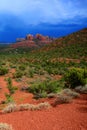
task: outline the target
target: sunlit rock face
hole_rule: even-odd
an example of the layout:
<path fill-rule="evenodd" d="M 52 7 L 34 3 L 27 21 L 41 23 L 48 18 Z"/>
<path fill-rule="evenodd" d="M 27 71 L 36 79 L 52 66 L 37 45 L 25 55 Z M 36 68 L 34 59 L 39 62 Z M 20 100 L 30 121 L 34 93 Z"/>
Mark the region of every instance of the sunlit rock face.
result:
<path fill-rule="evenodd" d="M 42 41 L 46 40 L 47 37 L 44 36 L 40 34 L 36 34 L 35 38 Z"/>
<path fill-rule="evenodd" d="M 34 40 L 34 36 L 30 34 L 29 33 L 26 37 L 26 40 L 30 40 L 30 41 Z"/>

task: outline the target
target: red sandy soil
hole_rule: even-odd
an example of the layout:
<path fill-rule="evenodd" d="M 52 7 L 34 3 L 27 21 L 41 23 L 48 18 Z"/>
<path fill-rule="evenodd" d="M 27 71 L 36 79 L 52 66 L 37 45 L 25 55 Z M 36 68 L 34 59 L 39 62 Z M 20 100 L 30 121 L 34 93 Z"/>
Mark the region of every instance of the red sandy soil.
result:
<path fill-rule="evenodd" d="M 32 94 L 23 92 L 24 91 L 17 90 L 13 96 L 13 97 L 17 104 L 22 103 L 27 103 L 27 101 L 31 103 L 35 100 L 32 98 L 34 96 Z M 6 87 L 6 83 L 5 79 L 4 81 L 5 77 L 0 77 L 0 88 L 1 86 L 0 95 L 0 102 L 4 100 L 5 100 L 5 93 L 8 93 L 8 89 Z M 19 88 L 20 87 L 20 83 L 18 83 L 13 80 L 13 86 L 17 86 Z"/>
<path fill-rule="evenodd" d="M 10 124 L 11 124 L 14 129 L 15 130 L 87 130 L 87 94 L 83 94 L 85 95 L 81 95 L 79 99 L 77 99 L 73 100 L 73 102 L 69 104 L 58 105 L 55 107 L 50 108 L 50 109 L 38 111 L 23 111 L 15 112 L 7 114 L 0 114 L 0 122 L 4 122 Z M 21 98 L 24 98 L 23 102 L 32 103 L 34 103 L 34 100 L 32 99 L 32 95 L 27 93 L 17 91 L 17 92 L 14 96 L 17 101 Z M 5 78 L 1 77 L 0 78 L 0 86 L 4 88 L 1 90 L 0 91 L 7 91 L 7 89 L 5 87 L 6 85 L 4 81 L 2 80 Z M 0 93 L 0 101 L 2 96 L 3 99 L 4 95 L 4 94 Z M 45 101 L 45 99 L 41 99 L 43 100 L 39 100 L 38 102 Z M 46 101 L 51 101 L 51 98 L 50 100 L 46 99 Z M 14 84 L 16 84 L 15 81 Z"/>

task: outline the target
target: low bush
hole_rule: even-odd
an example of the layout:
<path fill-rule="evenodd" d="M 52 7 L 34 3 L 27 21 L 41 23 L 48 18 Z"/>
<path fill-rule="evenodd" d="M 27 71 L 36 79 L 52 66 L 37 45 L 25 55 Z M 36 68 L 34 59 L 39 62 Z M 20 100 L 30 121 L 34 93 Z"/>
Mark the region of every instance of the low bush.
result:
<path fill-rule="evenodd" d="M 81 85 L 85 85 L 87 82 L 87 70 L 86 69 L 72 68 L 70 69 L 69 70 L 64 76 L 65 82 L 66 82 L 65 86 L 70 88 L 74 88 L 73 89 L 77 86 Z"/>
<path fill-rule="evenodd" d="M 6 123 L 0 123 L 0 130 L 13 130 L 11 125 L 10 125 Z"/>
<path fill-rule="evenodd" d="M 13 78 L 22 78 L 23 74 L 22 72 L 18 70 L 18 71 L 15 72 L 13 76 Z"/>
<path fill-rule="evenodd" d="M 58 81 L 50 81 L 48 82 L 47 80 L 46 85 L 46 90 L 48 94 L 51 93 L 55 93 L 61 91 L 62 87 L 63 89 L 62 82 Z"/>
<path fill-rule="evenodd" d="M 26 66 L 24 65 L 20 65 L 19 68 L 19 70 L 24 71 L 26 68 Z"/>
<path fill-rule="evenodd" d="M 0 67 L 0 75 L 4 75 L 8 73 L 8 68 L 2 67 Z"/>
<path fill-rule="evenodd" d="M 61 83 L 58 81 L 52 81 L 46 80 L 46 81 L 35 84 L 34 84 L 30 87 L 29 87 L 28 91 L 32 93 L 36 96 L 38 97 L 36 98 L 42 98 L 47 96 L 47 94 L 54 93 L 58 93 L 56 92 L 61 91 L 62 87 L 63 89 L 62 83 Z"/>

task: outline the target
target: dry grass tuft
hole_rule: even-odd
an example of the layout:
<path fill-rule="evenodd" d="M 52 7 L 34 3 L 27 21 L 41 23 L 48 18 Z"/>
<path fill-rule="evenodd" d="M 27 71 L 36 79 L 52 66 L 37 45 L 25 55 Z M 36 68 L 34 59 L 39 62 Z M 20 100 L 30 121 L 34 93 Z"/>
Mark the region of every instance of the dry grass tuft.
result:
<path fill-rule="evenodd" d="M 84 86 L 79 86 L 75 88 L 75 91 L 79 93 L 87 94 L 87 84 Z"/>
<path fill-rule="evenodd" d="M 10 104 L 2 110 L 2 113 L 9 113 L 17 111 L 17 105 L 15 104 Z"/>
<path fill-rule="evenodd" d="M 19 110 L 20 111 L 29 110 L 33 111 L 34 110 L 40 110 L 50 108 L 52 106 L 47 102 L 43 102 L 45 103 L 36 104 L 38 105 L 28 104 L 22 104 L 18 106 Z"/>
<path fill-rule="evenodd" d="M 53 104 L 52 104 L 54 107 L 60 104 L 64 104 L 67 103 L 65 104 L 70 103 L 72 102 L 72 97 L 61 94 L 59 94 Z"/>
<path fill-rule="evenodd" d="M 78 98 L 80 96 L 79 93 L 76 92 L 71 90 L 72 89 L 64 89 L 62 92 L 62 94 L 66 94 L 64 95 L 69 96 L 73 98 Z"/>
<path fill-rule="evenodd" d="M 18 106 L 18 110 L 21 111 L 28 110 L 32 110 L 33 109 L 35 105 L 29 104 L 21 104 Z"/>
<path fill-rule="evenodd" d="M 47 109 L 51 107 L 51 105 L 47 102 L 43 102 L 45 103 L 41 103 L 36 106 L 37 110 Z"/>
<path fill-rule="evenodd" d="M 0 123 L 0 130 L 13 130 L 11 125 L 9 125 L 6 123 Z"/>
<path fill-rule="evenodd" d="M 45 103 L 36 104 L 38 105 L 28 104 L 21 104 L 17 106 L 16 104 L 11 104 L 7 106 L 7 107 L 2 110 L 3 113 L 9 113 L 17 111 L 31 110 L 31 111 L 35 110 L 39 110 L 46 109 L 50 108 L 52 106 L 47 102 L 43 102 Z"/>

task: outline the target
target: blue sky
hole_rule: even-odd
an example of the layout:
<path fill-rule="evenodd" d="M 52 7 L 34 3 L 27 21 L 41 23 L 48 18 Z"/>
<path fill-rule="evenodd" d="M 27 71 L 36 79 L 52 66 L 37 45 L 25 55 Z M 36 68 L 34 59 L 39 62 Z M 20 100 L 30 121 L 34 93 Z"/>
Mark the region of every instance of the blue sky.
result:
<path fill-rule="evenodd" d="M 16 37 L 24 37 L 27 33 L 31 33 L 33 34 L 37 33 L 41 33 L 45 35 L 49 35 L 51 36 L 58 37 L 64 35 L 66 35 L 70 33 L 81 29 L 87 27 L 87 0 L 0 0 L 0 41 L 6 41 L 8 42 L 15 41 Z"/>

